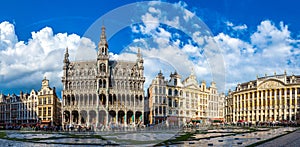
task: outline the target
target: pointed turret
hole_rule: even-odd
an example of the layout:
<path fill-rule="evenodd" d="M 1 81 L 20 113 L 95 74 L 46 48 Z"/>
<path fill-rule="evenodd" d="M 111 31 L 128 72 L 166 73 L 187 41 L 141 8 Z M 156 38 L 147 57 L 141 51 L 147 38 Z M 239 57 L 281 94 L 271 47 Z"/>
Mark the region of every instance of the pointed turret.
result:
<path fill-rule="evenodd" d="M 64 57 L 64 63 L 69 63 L 69 57 L 68 48 L 67 46 L 66 51 Z"/>
<path fill-rule="evenodd" d="M 137 62 L 136 60 L 138 67 L 139 70 L 143 70 L 144 69 L 143 62 L 142 54 L 141 53 L 140 48 L 138 48 L 137 58 Z M 142 72 L 141 73 L 142 75 Z"/>
<path fill-rule="evenodd" d="M 105 28 L 103 25 L 101 31 L 100 42 L 98 44 L 98 56 L 102 55 L 106 55 L 107 57 L 108 53 L 108 43 L 106 39 L 106 35 Z"/>
<path fill-rule="evenodd" d="M 138 48 L 137 59 L 139 61 L 144 60 L 142 58 L 142 54 L 141 53 L 140 48 Z"/>

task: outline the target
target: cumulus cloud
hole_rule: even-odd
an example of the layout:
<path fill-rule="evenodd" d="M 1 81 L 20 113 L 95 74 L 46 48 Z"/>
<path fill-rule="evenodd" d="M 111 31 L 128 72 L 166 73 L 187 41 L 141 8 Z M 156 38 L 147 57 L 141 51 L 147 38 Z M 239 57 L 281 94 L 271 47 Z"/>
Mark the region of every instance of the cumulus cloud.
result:
<path fill-rule="evenodd" d="M 256 75 L 263 76 L 265 75 L 265 73 L 269 75 L 275 72 L 278 74 L 282 74 L 286 68 L 288 73 L 300 73 L 299 68 L 294 68 L 298 61 L 295 57 L 299 56 L 299 40 L 293 39 L 287 25 L 280 21 L 278 28 L 272 21 L 268 20 L 264 20 L 257 26 L 257 30 L 249 36 L 249 41 L 245 41 L 238 38 L 231 37 L 227 34 L 221 33 L 214 37 L 222 49 L 225 61 L 227 72 L 226 70 L 227 76 L 227 88 L 233 89 L 237 83 L 240 83 L 255 79 Z"/>
<path fill-rule="evenodd" d="M 3 50 L 8 48 L 12 48 L 15 44 L 17 41 L 18 40 L 16 34 L 15 36 L 15 31 L 14 26 L 9 23 L 10 22 L 5 21 L 1 23 L 0 24 L 0 50 Z"/>
<path fill-rule="evenodd" d="M 33 88 L 37 90 L 39 88 L 41 80 L 46 76 L 50 80 L 51 86 L 56 86 L 60 91 L 62 87 L 61 81 L 63 61 L 63 57 L 66 47 L 69 47 L 70 60 L 75 60 L 75 56 L 79 47 L 92 50 L 96 49 L 93 42 L 86 38 L 82 38 L 75 34 L 71 34 L 63 33 L 53 34 L 52 28 L 48 27 L 43 28 L 39 31 L 31 33 L 31 38 L 27 41 L 19 41 L 15 33 L 14 25 L 8 22 L 2 22 L 0 25 L 1 34 L 0 45 L 0 60 L 1 58 L 0 67 L 0 89 L 6 90 L 12 88 L 22 90 L 26 90 L 28 91 Z"/>
<path fill-rule="evenodd" d="M 169 65 L 178 70 L 181 69 L 183 77 L 187 76 L 189 71 L 189 67 L 194 67 L 198 78 L 198 80 L 211 80 L 211 76 L 210 76 L 212 68 L 216 68 L 216 71 L 223 71 L 217 69 L 222 67 L 221 66 L 209 63 L 210 60 L 218 60 L 217 55 L 221 55 L 215 50 L 218 48 L 222 50 L 222 55 L 224 58 L 224 63 L 217 62 L 217 64 L 225 64 L 226 74 L 226 89 L 230 88 L 233 89 L 237 83 L 240 83 L 255 79 L 257 75 L 262 76 L 266 73 L 270 75 L 276 71 L 278 75 L 286 69 L 290 73 L 300 73 L 299 68 L 295 68 L 299 63 L 300 52 L 299 47 L 299 40 L 292 38 L 288 26 L 281 22 L 278 25 L 269 20 L 265 20 L 260 23 L 254 33 L 246 34 L 245 31 L 249 29 L 246 24 L 241 24 L 237 25 L 229 21 L 224 22 L 228 29 L 228 31 L 212 37 L 205 36 L 203 31 L 193 31 L 190 39 L 193 41 L 184 42 L 182 39 L 190 40 L 187 38 L 180 38 L 174 39 L 174 31 L 165 28 L 158 24 L 157 21 L 162 24 L 166 24 L 167 20 L 175 20 L 176 17 L 181 17 L 178 15 L 165 19 L 158 19 L 161 18 L 165 18 L 163 11 L 159 11 L 159 16 L 156 10 L 149 10 L 148 12 L 144 17 L 148 15 L 154 17 L 156 26 L 147 26 L 139 30 L 143 25 L 137 27 L 133 26 L 131 30 L 135 33 L 142 33 L 147 34 L 147 37 L 153 38 L 152 41 L 140 39 L 135 41 L 142 41 L 146 49 L 142 51 L 145 56 L 154 57 L 169 62 Z M 176 29 L 185 30 L 181 28 L 188 28 L 184 22 L 194 17 L 194 13 L 186 13 L 182 18 L 178 18 L 175 27 Z M 186 7 L 186 3 L 177 3 L 176 6 L 182 8 Z M 150 71 L 160 70 L 155 67 L 151 66 L 148 68 L 154 68 Z M 179 67 L 188 67 L 185 70 Z M 148 29 L 152 31 L 143 31 Z M 225 73 L 216 73 L 220 75 Z M 157 74 L 153 73 L 154 77 Z"/>

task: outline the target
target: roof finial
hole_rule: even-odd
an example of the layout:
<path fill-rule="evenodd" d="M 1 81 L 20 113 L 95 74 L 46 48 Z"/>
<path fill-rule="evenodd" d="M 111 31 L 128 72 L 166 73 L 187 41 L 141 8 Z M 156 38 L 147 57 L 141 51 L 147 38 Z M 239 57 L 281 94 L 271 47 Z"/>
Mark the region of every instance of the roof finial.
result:
<path fill-rule="evenodd" d="M 68 56 L 69 58 L 68 47 L 66 47 L 65 58 L 64 59 L 64 63 L 68 63 L 69 61 Z"/>
<path fill-rule="evenodd" d="M 137 58 L 140 62 L 142 59 L 142 55 L 139 47 L 138 49 Z"/>

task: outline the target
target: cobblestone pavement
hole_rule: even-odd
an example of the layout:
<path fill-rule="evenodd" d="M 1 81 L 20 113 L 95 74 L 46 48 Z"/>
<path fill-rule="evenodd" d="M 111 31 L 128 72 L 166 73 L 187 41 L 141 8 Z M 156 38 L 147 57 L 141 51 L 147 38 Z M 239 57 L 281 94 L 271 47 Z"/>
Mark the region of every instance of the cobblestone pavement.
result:
<path fill-rule="evenodd" d="M 258 146 L 259 147 L 299 147 L 300 145 L 300 131 L 298 128 L 298 130 L 294 132 L 283 136 L 273 140 L 269 142 L 267 142 L 263 144 Z"/>

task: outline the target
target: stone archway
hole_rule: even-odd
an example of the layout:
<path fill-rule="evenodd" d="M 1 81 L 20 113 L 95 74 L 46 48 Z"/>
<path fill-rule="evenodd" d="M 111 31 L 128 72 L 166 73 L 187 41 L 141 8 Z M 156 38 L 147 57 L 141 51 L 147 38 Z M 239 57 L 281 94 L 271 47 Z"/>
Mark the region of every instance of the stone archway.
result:
<path fill-rule="evenodd" d="M 128 112 L 127 110 L 127 116 L 126 114 L 127 119 L 126 117 L 127 121 L 126 119 L 127 124 L 133 124 L 134 122 L 134 118 L 133 111 L 129 110 Z"/>
<path fill-rule="evenodd" d="M 64 111 L 63 114 L 64 118 L 64 122 L 67 123 L 71 122 L 70 121 L 70 112 L 68 111 Z"/>
<path fill-rule="evenodd" d="M 101 125 L 106 125 L 106 118 L 107 120 L 106 116 L 106 112 L 103 110 L 102 110 L 99 112 L 98 121 Z"/>
<path fill-rule="evenodd" d="M 118 124 L 124 124 L 125 123 L 124 118 L 125 120 L 125 112 L 123 110 L 119 110 L 121 111 L 118 111 Z"/>
<path fill-rule="evenodd" d="M 109 113 L 108 120 L 109 118 L 109 123 L 116 123 L 116 112 L 114 110 L 110 110 Z"/>
<path fill-rule="evenodd" d="M 72 122 L 76 124 L 78 124 L 79 116 L 79 114 L 77 110 L 73 110 L 72 113 Z"/>
<path fill-rule="evenodd" d="M 81 111 L 80 112 L 80 123 L 82 124 L 86 124 L 87 122 L 87 111 L 83 110 Z"/>
<path fill-rule="evenodd" d="M 95 111 L 94 110 L 90 110 L 89 113 L 89 123 L 92 124 L 96 124 L 96 116 L 97 116 Z"/>
<path fill-rule="evenodd" d="M 142 121 L 142 112 L 140 111 L 136 111 L 135 116 L 135 124 L 137 124 L 137 125 L 141 123 Z"/>

